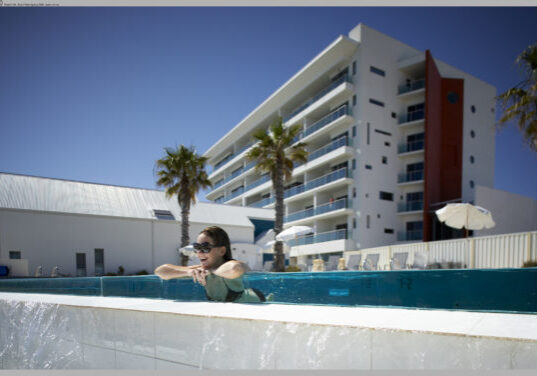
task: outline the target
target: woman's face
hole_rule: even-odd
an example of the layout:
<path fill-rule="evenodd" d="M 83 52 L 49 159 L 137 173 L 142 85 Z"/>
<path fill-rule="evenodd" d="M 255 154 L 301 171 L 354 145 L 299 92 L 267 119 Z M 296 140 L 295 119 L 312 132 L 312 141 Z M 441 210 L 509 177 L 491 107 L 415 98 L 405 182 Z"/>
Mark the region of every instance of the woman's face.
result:
<path fill-rule="evenodd" d="M 196 252 L 198 258 L 202 267 L 207 270 L 215 269 L 225 262 L 223 257 L 226 252 L 225 246 L 213 247 L 209 253 Z M 215 243 L 211 237 L 203 233 L 197 236 L 197 243 L 208 243 L 214 245 Z"/>

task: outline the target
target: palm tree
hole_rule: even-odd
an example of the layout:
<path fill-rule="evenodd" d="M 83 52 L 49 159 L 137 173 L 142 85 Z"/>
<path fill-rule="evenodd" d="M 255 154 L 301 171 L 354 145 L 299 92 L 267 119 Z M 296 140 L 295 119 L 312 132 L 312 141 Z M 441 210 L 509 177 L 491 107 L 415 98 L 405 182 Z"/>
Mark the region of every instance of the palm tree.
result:
<path fill-rule="evenodd" d="M 507 122 L 513 119 L 517 119 L 519 128 L 523 133 L 525 139 L 532 150 L 537 151 L 537 43 L 530 46 L 518 56 L 515 62 L 523 69 L 525 77 L 524 80 L 517 85 L 498 96 L 498 99 L 503 110 L 503 115 L 499 121 L 499 125 L 503 125 Z"/>
<path fill-rule="evenodd" d="M 195 204 L 198 191 L 212 186 L 205 169 L 205 165 L 207 158 L 196 154 L 194 147 L 187 148 L 181 144 L 176 150 L 169 148 L 165 148 L 166 156 L 156 161 L 156 166 L 158 170 L 156 173 L 158 177 L 157 185 L 166 187 L 165 192 L 167 197 L 170 198 L 177 194 L 178 202 L 181 208 L 181 247 L 186 247 L 189 243 L 189 217 L 191 204 Z M 188 256 L 182 255 L 181 263 L 184 267 L 188 262 Z"/>
<path fill-rule="evenodd" d="M 250 161 L 257 161 L 255 169 L 258 173 L 269 173 L 272 182 L 275 200 L 275 220 L 274 231 L 277 236 L 283 229 L 284 205 L 284 183 L 290 180 L 294 166 L 293 162 L 306 162 L 308 153 L 305 148 L 306 143 L 299 143 L 291 146 L 302 128 L 302 124 L 298 124 L 285 128 L 283 125 L 281 117 L 278 117 L 269 128 L 269 133 L 262 129 L 252 135 L 259 142 L 246 154 L 246 158 Z M 274 246 L 275 254 L 275 261 L 273 265 L 273 271 L 284 271 L 284 264 L 283 245 L 281 241 L 277 241 Z"/>

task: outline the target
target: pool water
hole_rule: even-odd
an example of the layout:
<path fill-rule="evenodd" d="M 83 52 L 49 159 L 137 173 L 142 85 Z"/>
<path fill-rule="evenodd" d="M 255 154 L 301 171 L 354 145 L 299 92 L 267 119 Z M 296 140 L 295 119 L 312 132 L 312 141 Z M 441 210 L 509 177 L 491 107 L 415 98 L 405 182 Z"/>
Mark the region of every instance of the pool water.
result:
<path fill-rule="evenodd" d="M 305 273 L 248 273 L 244 278 L 246 287 L 255 287 L 266 294 L 274 293 L 274 303 L 297 304 L 312 304 L 346 306 L 367 306 L 465 310 L 474 311 L 493 311 L 537 314 L 537 268 L 525 268 L 521 269 L 469 269 L 380 271 L 349 271 Z M 0 291 L 5 292 L 60 294 L 151 298 L 184 301 L 207 301 L 203 287 L 194 283 L 189 279 L 162 280 L 156 276 L 54 278 L 32 278 L 0 279 Z"/>

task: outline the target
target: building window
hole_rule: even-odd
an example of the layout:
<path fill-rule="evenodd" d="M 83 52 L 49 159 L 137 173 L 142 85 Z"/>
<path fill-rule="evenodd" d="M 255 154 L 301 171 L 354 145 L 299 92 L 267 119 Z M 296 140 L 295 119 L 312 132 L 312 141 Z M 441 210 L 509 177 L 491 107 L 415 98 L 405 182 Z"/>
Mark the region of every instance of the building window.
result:
<path fill-rule="evenodd" d="M 356 218 L 353 218 L 353 229 L 357 228 L 356 227 Z"/>
<path fill-rule="evenodd" d="M 356 161 L 354 158 L 352 161 L 352 169 L 355 170 L 356 168 Z"/>
<path fill-rule="evenodd" d="M 356 198 L 356 188 L 353 188 L 353 198 Z"/>
<path fill-rule="evenodd" d="M 172 213 L 168 210 L 160 210 L 154 209 L 154 215 L 157 219 L 162 220 L 175 220 L 175 218 Z"/>
<path fill-rule="evenodd" d="M 393 193 L 386 192 L 382 191 L 380 191 L 379 194 L 379 198 L 382 200 L 393 201 Z"/>
<path fill-rule="evenodd" d="M 352 137 L 356 137 L 356 126 L 353 126 L 352 129 Z"/>
<path fill-rule="evenodd" d="M 84 253 L 76 253 L 76 276 L 79 277 L 83 277 L 87 276 L 86 263 L 86 254 Z"/>
<path fill-rule="evenodd" d="M 391 234 L 395 233 L 394 232 L 394 230 L 389 228 L 385 228 L 384 231 L 384 233 Z"/>
<path fill-rule="evenodd" d="M 475 185 L 473 180 L 470 180 L 469 185 L 470 183 L 470 188 L 472 188 L 473 189 Z"/>
<path fill-rule="evenodd" d="M 392 112 L 391 115 L 391 117 L 395 119 L 397 116 L 395 112 Z"/>
<path fill-rule="evenodd" d="M 470 156 L 470 162 L 472 165 L 475 161 L 475 160 L 474 156 Z"/>
<path fill-rule="evenodd" d="M 9 259 L 20 259 L 22 258 L 21 253 L 21 251 L 9 251 Z"/>
<path fill-rule="evenodd" d="M 390 145 L 390 142 L 384 142 L 384 145 L 388 147 L 390 147 L 391 143 Z"/>
<path fill-rule="evenodd" d="M 372 168 L 372 166 L 368 164 L 367 165 L 366 163 L 365 168 L 371 170 Z"/>
<path fill-rule="evenodd" d="M 380 220 L 381 216 L 380 214 L 379 214 L 377 214 L 377 218 L 379 218 Z"/>
<path fill-rule="evenodd" d="M 450 91 L 447 95 L 447 100 L 452 104 L 456 104 L 458 102 L 459 98 L 458 94 L 454 92 Z"/>
<path fill-rule="evenodd" d="M 352 74 L 355 75 L 356 73 L 356 61 L 353 61 L 352 66 Z"/>
<path fill-rule="evenodd" d="M 353 95 L 352 102 L 353 106 L 355 106 L 357 101 L 356 99 L 356 95 Z"/>
<path fill-rule="evenodd" d="M 370 142 L 370 123 L 367 123 L 367 143 L 369 146 Z"/>
<path fill-rule="evenodd" d="M 372 100 L 370 97 L 369 102 L 378 106 L 384 107 L 384 103 L 380 101 L 373 99 Z"/>
<path fill-rule="evenodd" d="M 375 129 L 375 132 L 381 134 L 388 136 L 389 136 L 393 135 L 389 132 L 378 129 Z"/>
<path fill-rule="evenodd" d="M 475 131 L 473 130 L 471 130 L 470 133 L 471 138 L 475 138 Z"/>
<path fill-rule="evenodd" d="M 369 229 L 370 227 L 370 215 L 367 215 L 366 218 L 366 228 Z"/>
<path fill-rule="evenodd" d="M 373 66 L 370 66 L 370 70 L 371 72 L 381 76 L 384 77 L 385 75 L 385 71 L 382 70 Z"/>
<path fill-rule="evenodd" d="M 94 250 L 95 268 L 95 274 L 96 276 L 100 276 L 104 275 L 104 249 L 96 249 Z"/>
<path fill-rule="evenodd" d="M 386 156 L 382 156 L 382 162 L 383 164 L 387 164 L 387 157 Z"/>
<path fill-rule="evenodd" d="M 471 108 L 471 112 L 474 113 L 476 112 L 476 109 L 474 105 L 472 105 Z"/>

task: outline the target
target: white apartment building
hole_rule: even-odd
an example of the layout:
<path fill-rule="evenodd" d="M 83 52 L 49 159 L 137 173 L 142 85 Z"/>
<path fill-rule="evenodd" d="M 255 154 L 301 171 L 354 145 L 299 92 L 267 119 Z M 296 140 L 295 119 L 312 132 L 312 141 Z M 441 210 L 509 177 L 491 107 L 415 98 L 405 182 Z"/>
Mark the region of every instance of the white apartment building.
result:
<path fill-rule="evenodd" d="M 284 226 L 307 225 L 314 229 L 314 233 L 291 242 L 291 256 L 301 263 L 320 254 L 325 258 L 350 250 L 386 245 L 404 241 L 432 240 L 455 235 L 439 224 L 433 212 L 448 202 L 475 202 L 476 186 L 493 187 L 495 140 L 494 87 L 433 57 L 430 51 L 420 51 L 360 23 L 346 36 L 340 36 L 204 153 L 213 169 L 209 176 L 215 187 L 206 195 L 207 199 L 220 203 L 253 207 L 274 208 L 270 177 L 256 174 L 253 168 L 256 163 L 245 160 L 245 153 L 253 144 L 252 134 L 259 129 L 266 129 L 276 117 L 282 115 L 285 125 L 302 123 L 303 129 L 299 142 L 307 143 L 309 162 L 296 167 L 285 192 L 286 213 Z"/>

